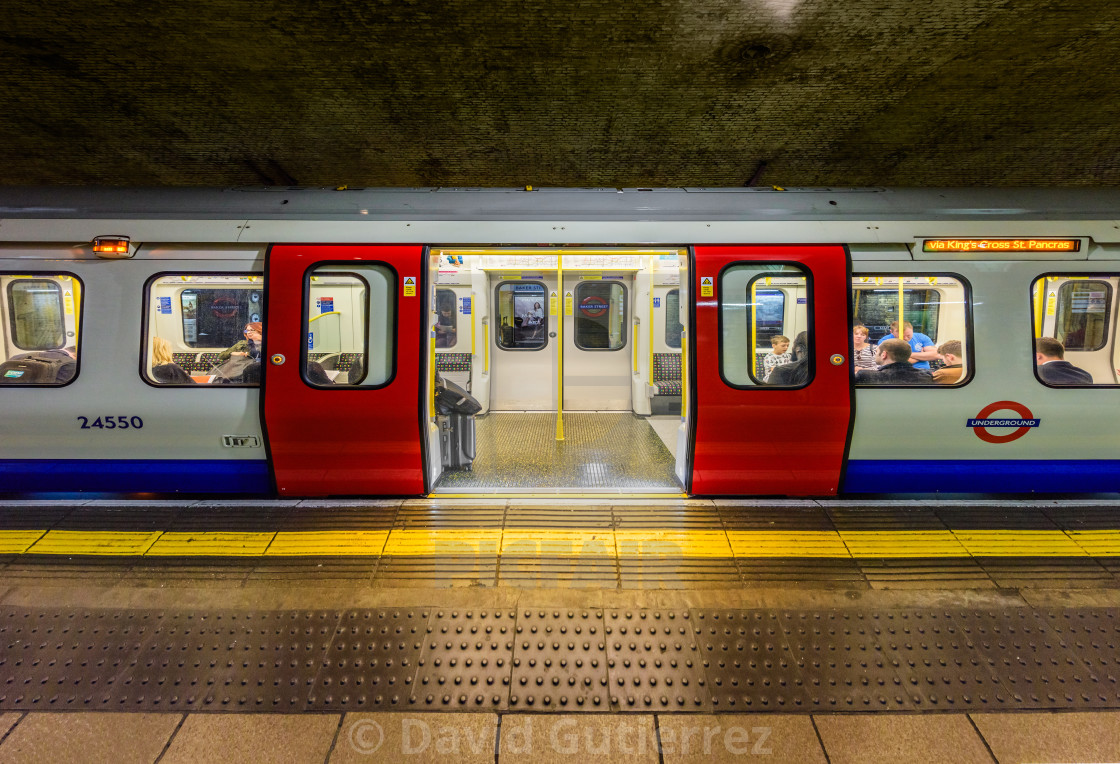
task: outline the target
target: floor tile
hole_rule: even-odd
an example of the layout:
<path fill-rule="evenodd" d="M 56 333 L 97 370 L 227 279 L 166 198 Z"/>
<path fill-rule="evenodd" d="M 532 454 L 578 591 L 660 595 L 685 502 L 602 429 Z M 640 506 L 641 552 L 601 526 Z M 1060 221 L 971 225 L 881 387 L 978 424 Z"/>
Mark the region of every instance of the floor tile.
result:
<path fill-rule="evenodd" d="M 896 764 L 936 762 L 953 762 L 957 764 L 991 764 L 991 757 L 985 745 L 965 714 L 883 714 L 879 715 L 822 715 L 813 717 L 831 764 Z"/>
<path fill-rule="evenodd" d="M 568 715 L 507 715 L 502 718 L 498 761 L 504 764 L 523 762 L 534 764 L 551 764 L 555 762 L 579 762 L 583 764 L 606 762 L 610 764 L 653 763 L 659 760 L 653 715 L 628 715 L 582 714 L 578 716 Z"/>
<path fill-rule="evenodd" d="M 345 764 L 376 761 L 380 764 L 393 764 L 397 762 L 410 762 L 470 764 L 493 764 L 498 724 L 498 715 L 475 713 L 419 714 L 397 713 L 350 713 L 345 718 L 328 764 Z"/>
<path fill-rule="evenodd" d="M 191 764 L 241 762 L 253 762 L 257 764 L 318 762 L 325 761 L 339 726 L 340 717 L 336 714 L 305 714 L 301 715 L 255 714 L 222 715 L 214 714 L 191 714 L 186 720 L 162 759 L 160 764 Z"/>
<path fill-rule="evenodd" d="M 805 764 L 826 764 L 826 759 L 810 717 L 806 715 L 759 714 L 755 715 L 658 715 L 659 736 L 665 764 L 740 762 L 759 758 L 765 761 Z"/>
<path fill-rule="evenodd" d="M 1120 712 L 1080 712 L 1065 713 L 972 714 L 973 720 L 1000 763 L 1035 761 L 1056 762 L 1120 762 Z"/>
<path fill-rule="evenodd" d="M 102 762 L 109 764 L 150 764 L 159 756 L 182 719 L 181 714 L 135 713 L 31 713 L 15 728 L 0 748 L 0 759 L 6 763 L 78 761 L 91 764 Z"/>

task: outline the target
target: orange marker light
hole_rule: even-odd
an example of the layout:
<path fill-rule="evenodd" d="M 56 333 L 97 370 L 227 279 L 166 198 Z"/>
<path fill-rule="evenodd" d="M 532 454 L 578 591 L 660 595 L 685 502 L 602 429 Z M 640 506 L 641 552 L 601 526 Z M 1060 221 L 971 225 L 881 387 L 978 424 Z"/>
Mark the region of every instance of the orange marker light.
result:
<path fill-rule="evenodd" d="M 129 237 L 119 236 L 100 236 L 93 239 L 93 252 L 97 253 L 112 254 L 128 254 L 130 241 Z"/>

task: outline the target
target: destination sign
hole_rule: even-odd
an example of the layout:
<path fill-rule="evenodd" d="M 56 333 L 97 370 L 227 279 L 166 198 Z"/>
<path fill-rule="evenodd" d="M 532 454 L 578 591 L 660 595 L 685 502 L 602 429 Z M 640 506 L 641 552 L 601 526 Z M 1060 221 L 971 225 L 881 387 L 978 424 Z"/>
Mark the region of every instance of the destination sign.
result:
<path fill-rule="evenodd" d="M 940 239 L 936 240 L 923 240 L 923 252 L 982 252 L 986 251 L 1009 252 L 1076 252 L 1080 250 L 1081 239 Z"/>

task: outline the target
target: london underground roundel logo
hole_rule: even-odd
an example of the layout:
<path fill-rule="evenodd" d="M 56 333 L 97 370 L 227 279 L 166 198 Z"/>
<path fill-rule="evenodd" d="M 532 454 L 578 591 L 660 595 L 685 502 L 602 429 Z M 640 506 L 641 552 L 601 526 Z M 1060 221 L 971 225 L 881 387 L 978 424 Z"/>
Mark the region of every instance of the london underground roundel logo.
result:
<path fill-rule="evenodd" d="M 1025 405 L 1012 401 L 999 401 L 990 404 L 982 409 L 975 418 L 967 420 L 967 427 L 973 428 L 976 435 L 983 441 L 994 444 L 1007 443 L 1021 438 L 1032 428 L 1039 427 L 1040 419 L 1033 417 L 1033 413 Z M 1015 412 L 1021 418 L 997 418 L 991 417 L 996 411 L 1009 410 Z M 986 429 L 990 427 L 997 427 L 1004 428 L 1013 427 L 1017 429 L 1009 433 L 1000 435 L 993 434 Z"/>
<path fill-rule="evenodd" d="M 608 305 L 604 299 L 595 295 L 591 295 L 581 300 L 579 308 L 583 313 L 589 317 L 602 317 L 607 311 Z"/>

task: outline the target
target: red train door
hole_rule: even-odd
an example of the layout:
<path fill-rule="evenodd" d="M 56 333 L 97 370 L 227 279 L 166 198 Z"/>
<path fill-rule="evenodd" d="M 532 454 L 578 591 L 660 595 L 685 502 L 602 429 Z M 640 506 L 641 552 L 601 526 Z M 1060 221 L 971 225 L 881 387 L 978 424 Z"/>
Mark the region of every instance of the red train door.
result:
<path fill-rule="evenodd" d="M 275 245 L 269 253 L 267 270 L 268 290 L 263 389 L 265 425 L 278 491 L 288 496 L 421 494 L 425 491 L 419 413 L 423 303 L 421 246 L 371 246 Z"/>
<path fill-rule="evenodd" d="M 696 304 L 694 350 L 696 377 L 692 492 L 699 495 L 835 495 L 838 490 L 851 420 L 849 257 L 840 246 L 697 246 L 690 280 Z M 789 356 L 779 353 L 782 336 L 790 339 Z"/>

